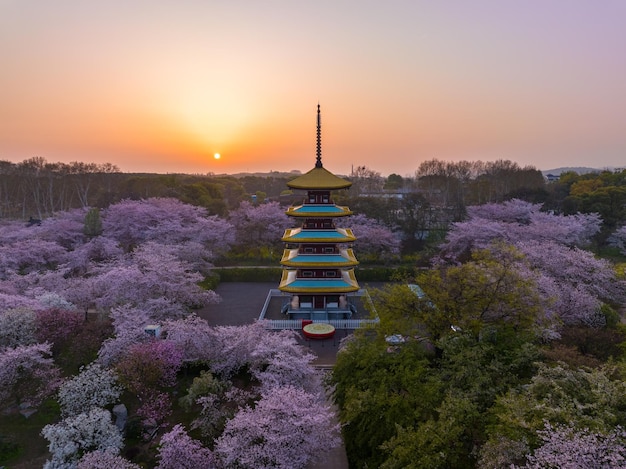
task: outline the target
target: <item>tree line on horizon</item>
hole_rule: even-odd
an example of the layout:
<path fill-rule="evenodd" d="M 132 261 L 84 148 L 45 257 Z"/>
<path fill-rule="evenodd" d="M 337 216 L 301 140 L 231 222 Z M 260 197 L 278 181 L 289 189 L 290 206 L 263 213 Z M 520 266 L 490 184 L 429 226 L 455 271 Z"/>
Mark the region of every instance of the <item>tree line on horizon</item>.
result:
<path fill-rule="evenodd" d="M 606 171 L 582 174 L 565 171 L 558 181 L 547 182 L 539 170 L 531 166 L 522 167 L 513 161 L 501 160 L 492 162 L 462 161 L 454 162 L 434 159 L 421 162 L 412 177 L 395 174 L 384 177 L 378 172 L 365 166 L 358 166 L 347 178 L 354 183 L 350 190 L 335 193 L 335 202 L 349 206 L 355 212 L 376 220 L 390 229 L 402 232 L 405 252 L 423 248 L 426 235 L 443 237 L 450 223 L 463 220 L 468 206 L 517 199 L 543 204 L 543 210 L 562 214 L 585 213 L 600 213 L 604 228 L 598 236 L 601 245 L 609 234 L 626 222 L 626 170 Z M 125 199 L 138 200 L 156 197 L 175 198 L 185 203 L 206 208 L 211 215 L 226 216 L 244 201 L 277 201 L 284 204 L 294 202 L 285 184 L 294 176 L 287 173 L 270 173 L 265 176 L 256 175 L 232 176 L 227 175 L 123 173 L 114 165 L 76 162 L 68 163 L 52 163 L 39 156 L 16 163 L 0 160 L 0 219 L 43 219 L 70 209 L 94 207 L 101 209 Z"/>

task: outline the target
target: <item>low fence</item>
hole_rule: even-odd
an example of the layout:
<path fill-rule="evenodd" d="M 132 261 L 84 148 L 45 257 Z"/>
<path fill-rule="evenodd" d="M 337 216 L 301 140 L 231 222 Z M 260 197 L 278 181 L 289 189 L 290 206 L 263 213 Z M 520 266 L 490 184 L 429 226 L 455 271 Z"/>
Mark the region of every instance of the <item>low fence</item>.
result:
<path fill-rule="evenodd" d="M 315 323 L 317 322 L 330 324 L 338 330 L 352 330 L 365 327 L 369 327 L 378 323 L 379 319 L 343 319 L 340 320 L 312 321 Z M 279 320 L 264 320 L 265 328 L 273 330 L 281 330 L 285 329 L 298 330 L 302 328 L 302 320 L 300 319 L 293 320 L 285 319 Z"/>

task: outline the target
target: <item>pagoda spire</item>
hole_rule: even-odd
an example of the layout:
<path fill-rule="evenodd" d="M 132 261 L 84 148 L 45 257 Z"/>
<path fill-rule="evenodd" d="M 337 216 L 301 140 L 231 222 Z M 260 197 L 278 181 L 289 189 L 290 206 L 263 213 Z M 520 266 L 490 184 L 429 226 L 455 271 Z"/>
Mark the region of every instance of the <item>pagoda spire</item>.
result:
<path fill-rule="evenodd" d="M 315 168 L 322 168 L 321 153 L 321 118 L 320 105 L 318 101 L 317 110 L 317 138 L 316 163 Z"/>

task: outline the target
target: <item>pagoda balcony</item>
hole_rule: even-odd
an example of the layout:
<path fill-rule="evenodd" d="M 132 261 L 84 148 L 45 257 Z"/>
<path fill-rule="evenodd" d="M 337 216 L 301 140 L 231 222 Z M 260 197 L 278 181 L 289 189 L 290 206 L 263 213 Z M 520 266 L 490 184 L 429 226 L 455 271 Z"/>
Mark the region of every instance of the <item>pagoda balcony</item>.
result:
<path fill-rule="evenodd" d="M 343 217 L 352 215 L 353 213 L 347 206 L 340 206 L 333 204 L 314 203 L 316 204 L 307 203 L 297 206 L 291 206 L 287 209 L 286 214 L 293 217 Z"/>
<path fill-rule="evenodd" d="M 338 228 L 325 230 L 323 229 L 306 229 L 299 227 L 295 228 L 286 229 L 281 240 L 286 243 L 350 243 L 356 241 L 356 238 L 350 228 Z"/>
<path fill-rule="evenodd" d="M 334 253 L 306 253 L 297 248 L 295 249 L 285 249 L 281 260 L 281 264 L 288 267 L 311 268 L 336 268 L 353 267 L 359 264 L 352 249 L 342 249 Z"/>
<path fill-rule="evenodd" d="M 279 290 L 289 293 L 308 294 L 347 293 L 358 291 L 360 288 L 356 279 L 353 269 L 349 269 L 340 272 L 339 276 L 335 278 L 324 278 L 314 277 L 310 278 L 302 277 L 297 277 L 297 270 L 283 270 L 282 277 L 279 286 Z"/>

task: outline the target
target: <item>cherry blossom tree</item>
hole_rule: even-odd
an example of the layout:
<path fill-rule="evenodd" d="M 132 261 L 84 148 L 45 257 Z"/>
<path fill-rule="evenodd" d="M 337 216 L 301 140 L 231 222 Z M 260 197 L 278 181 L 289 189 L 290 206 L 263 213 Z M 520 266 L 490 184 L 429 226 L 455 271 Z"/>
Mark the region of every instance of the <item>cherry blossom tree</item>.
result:
<path fill-rule="evenodd" d="M 212 291 L 205 290 L 196 284 L 204 278 L 200 273 L 194 272 L 188 264 L 179 260 L 168 251 L 167 247 L 149 241 L 140 246 L 127 258 L 105 265 L 100 268 L 101 273 L 94 279 L 95 289 L 102 293 L 96 302 L 98 307 L 107 309 L 117 305 L 129 304 L 137 306 L 151 299 L 165 298 L 189 307 L 200 307 L 210 303 L 218 301 L 218 296 Z"/>
<path fill-rule="evenodd" d="M 625 284 L 617 279 L 612 265 L 607 260 L 595 258 L 592 253 L 578 248 L 572 248 L 552 242 L 527 241 L 517 243 L 518 248 L 523 252 L 532 269 L 537 272 L 538 286 L 551 301 L 547 302 L 550 309 L 567 324 L 603 325 L 603 318 L 599 316 L 602 301 L 620 303 L 626 300 Z"/>
<path fill-rule="evenodd" d="M 176 424 L 171 431 L 163 435 L 159 445 L 157 458 L 160 460 L 156 467 L 158 469 L 209 469 L 217 467 L 213 453 L 207 448 L 203 447 L 200 442 L 191 438 L 185 431 L 182 425 Z"/>
<path fill-rule="evenodd" d="M 359 214 L 351 217 L 342 223 L 351 228 L 357 239 L 354 245 L 358 255 L 362 254 L 384 259 L 389 257 L 394 258 L 398 256 L 400 252 L 400 240 L 391 230 L 381 223 L 374 219 L 369 218 L 361 214 Z"/>
<path fill-rule="evenodd" d="M 148 313 L 141 309 L 133 308 L 127 305 L 121 307 L 113 308 L 110 314 L 114 329 L 114 336 L 105 340 L 98 353 L 98 362 L 104 366 L 109 366 L 114 363 L 119 361 L 131 346 L 149 340 L 149 336 L 145 332 L 145 326 L 151 324 L 152 320 Z"/>
<path fill-rule="evenodd" d="M 67 250 L 71 251 L 85 242 L 84 227 L 84 220 L 86 211 L 82 209 L 75 209 L 68 211 L 58 212 L 52 217 L 44 219 L 40 225 L 36 227 L 34 231 L 40 239 L 53 242 Z"/>
<path fill-rule="evenodd" d="M 527 464 L 513 467 L 523 469 L 559 468 L 565 469 L 626 468 L 626 432 L 620 427 L 606 434 L 591 431 L 588 429 L 578 430 L 570 426 L 553 426 L 547 421 L 544 428 L 538 432 L 543 444 L 527 457 Z"/>
<path fill-rule="evenodd" d="M 90 241 L 77 247 L 66 255 L 66 266 L 73 275 L 80 276 L 91 273 L 94 264 L 100 264 L 108 261 L 112 261 L 122 256 L 123 251 L 119 246 L 118 242 L 110 238 L 100 236 L 90 240 Z"/>
<path fill-rule="evenodd" d="M 51 344 L 35 344 L 19 346 L 14 348 L 6 348 L 0 351 L 0 391 L 0 402 L 5 404 L 13 401 L 26 402 L 36 405 L 53 394 L 61 383 L 59 370 L 54 364 L 51 355 Z"/>
<path fill-rule="evenodd" d="M 609 241 L 610 244 L 618 248 L 622 254 L 626 255 L 626 225 L 619 228 L 610 236 Z"/>
<path fill-rule="evenodd" d="M 22 345 L 31 345 L 36 342 L 35 333 L 35 313 L 32 309 L 26 308 L 16 308 L 3 311 L 0 308 L 0 350 L 7 348 L 13 348 Z"/>
<path fill-rule="evenodd" d="M 338 432 L 340 428 L 333 421 L 334 415 L 329 405 L 315 395 L 293 386 L 275 387 L 263 395 L 254 407 L 246 407 L 238 412 L 226 425 L 224 432 L 216 441 L 215 451 L 221 463 L 227 467 L 256 468 L 287 468 L 292 469 L 303 468 L 311 461 L 335 447 L 339 444 Z"/>
<path fill-rule="evenodd" d="M 103 451 L 94 451 L 86 453 L 81 457 L 76 466 L 76 469 L 141 469 L 141 467 L 110 451 L 105 450 Z"/>
<path fill-rule="evenodd" d="M 61 385 L 59 390 L 58 399 L 61 409 L 62 415 L 67 416 L 74 415 L 93 407 L 104 407 L 117 401 L 121 394 L 122 389 L 118 382 L 117 377 L 113 371 L 102 367 L 96 363 L 92 363 L 84 367 L 82 367 L 78 375 L 66 381 Z"/>
<path fill-rule="evenodd" d="M 138 343 L 131 346 L 115 367 L 121 382 L 125 388 L 137 395 L 142 404 L 136 412 L 143 420 L 146 426 L 160 423 L 171 411 L 171 405 L 168 395 L 163 392 L 164 388 L 172 386 L 176 383 L 176 374 L 181 367 L 183 354 L 174 341 L 154 339 L 147 342 Z"/>
<path fill-rule="evenodd" d="M 36 335 L 39 342 L 49 342 L 54 346 L 58 346 L 65 342 L 77 333 L 77 332 L 83 325 L 83 319 L 80 313 L 71 310 L 51 309 L 37 311 L 35 320 L 36 330 Z"/>
<path fill-rule="evenodd" d="M 246 247 L 253 246 L 270 246 L 275 245 L 280 241 L 285 229 L 293 225 L 293 223 L 285 213 L 285 211 L 278 202 L 272 202 L 255 205 L 247 201 L 243 201 L 237 209 L 229 213 L 229 220 L 236 229 L 236 241 L 237 245 Z"/>
<path fill-rule="evenodd" d="M 625 422 L 623 410 L 626 403 L 626 385 L 616 373 L 616 369 L 610 366 L 594 369 L 571 369 L 562 364 L 554 366 L 539 364 L 538 371 L 528 384 L 521 389 L 512 389 L 498 399 L 491 411 L 493 418 L 489 431 L 488 440 L 481 451 L 484 459 L 485 453 L 496 454 L 508 454 L 510 459 L 496 466 L 481 464 L 481 467 L 505 467 L 525 457 L 528 452 L 528 447 L 537 448 L 546 443 L 545 437 L 549 433 L 541 433 L 548 421 L 552 426 L 565 422 L 583 436 L 587 428 L 599 435 L 608 435 Z M 564 440 L 562 435 L 557 437 L 558 441 Z"/>
<path fill-rule="evenodd" d="M 207 246 L 211 246 L 214 251 L 223 251 L 227 250 L 234 237 L 232 225 L 215 216 L 208 216 L 206 209 L 182 203 L 176 199 L 166 198 L 153 198 L 139 201 L 125 200 L 109 207 L 103 212 L 103 235 L 116 240 L 128 251 L 132 250 L 136 246 L 146 241 L 153 240 L 166 244 L 176 244 L 188 241 L 197 241 Z"/>
<path fill-rule="evenodd" d="M 316 356 L 307 352 L 305 348 L 300 346 L 297 341 L 297 334 L 292 330 L 272 331 L 265 330 L 258 338 L 250 355 L 249 369 L 252 376 L 261 382 L 263 389 L 288 385 L 304 387 L 313 392 L 321 392 L 320 382 L 316 380 L 317 375 L 311 364 Z"/>
<path fill-rule="evenodd" d="M 65 261 L 67 252 L 64 248 L 54 242 L 36 239 L 24 239 L 0 245 L 0 279 L 6 280 L 10 273 L 22 273 L 34 272 L 46 269 L 51 269 Z"/>
<path fill-rule="evenodd" d="M 211 350 L 212 354 L 210 361 L 210 367 L 213 372 L 227 378 L 235 374 L 242 368 L 248 364 L 255 344 L 259 341 L 259 337 L 268 332 L 260 322 L 256 322 L 247 325 L 239 326 L 219 326 L 214 328 L 214 346 Z"/>
<path fill-rule="evenodd" d="M 0 292 L 0 311 L 6 311 L 12 309 L 20 308 L 35 309 L 39 307 L 39 303 L 35 299 L 27 297 L 23 295 L 14 293 L 10 294 Z"/>
<path fill-rule="evenodd" d="M 49 441 L 49 450 L 53 458 L 45 463 L 44 468 L 49 469 L 64 467 L 73 467 L 84 453 L 95 451 L 105 451 L 117 455 L 123 444 L 123 439 L 121 433 L 112 421 L 110 411 L 95 407 L 86 412 L 67 418 L 56 424 L 47 424 L 40 434 Z"/>
<path fill-rule="evenodd" d="M 214 350 L 216 341 L 214 331 L 205 320 L 192 313 L 185 318 L 174 320 L 166 320 L 163 324 L 163 332 L 170 341 L 175 342 L 183 353 L 183 361 L 188 362 L 209 361 L 216 353 Z"/>
<path fill-rule="evenodd" d="M 560 216 L 552 213 L 540 212 L 540 206 L 515 199 L 501 204 L 492 203 L 467 208 L 468 220 L 463 222 L 453 223 L 442 248 L 446 256 L 457 257 L 472 249 L 483 249 L 489 247 L 493 240 L 503 240 L 511 244 L 515 244 L 521 241 L 549 241 L 570 246 L 583 246 L 587 244 L 592 236 L 599 232 L 601 221 L 598 214 L 578 214 L 567 216 Z"/>

